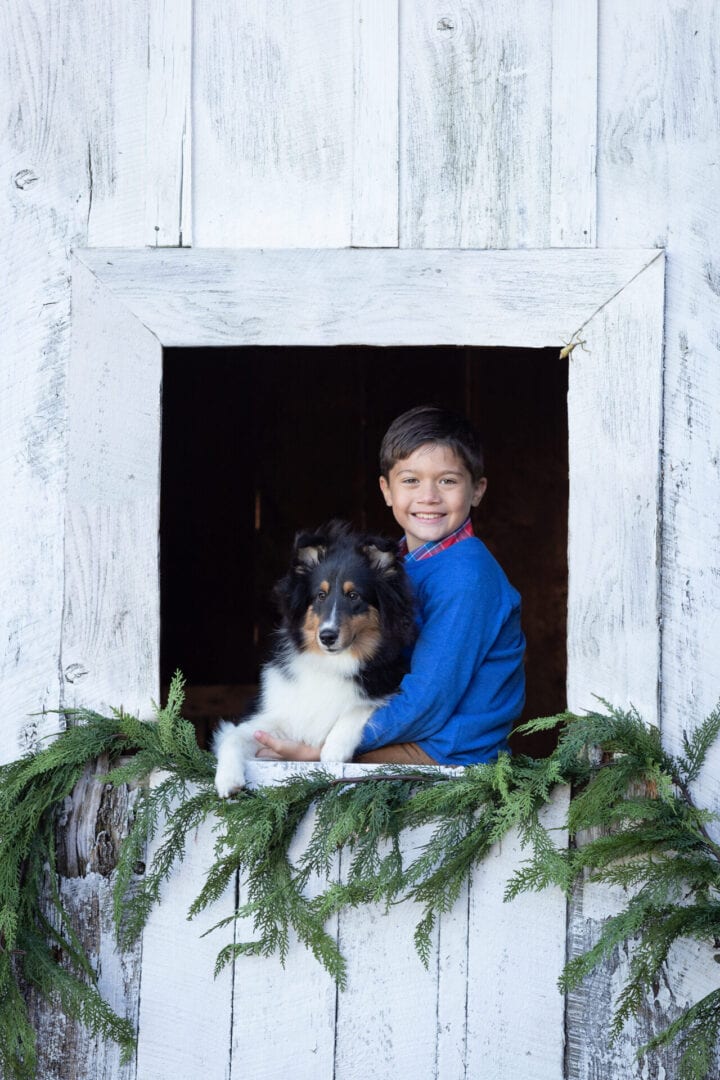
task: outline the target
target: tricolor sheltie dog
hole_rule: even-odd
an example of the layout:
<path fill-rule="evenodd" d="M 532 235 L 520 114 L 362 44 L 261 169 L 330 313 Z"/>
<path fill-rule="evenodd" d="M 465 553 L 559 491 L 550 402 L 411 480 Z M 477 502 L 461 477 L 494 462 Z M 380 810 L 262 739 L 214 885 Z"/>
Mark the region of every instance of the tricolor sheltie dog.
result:
<path fill-rule="evenodd" d="M 258 728 L 277 736 L 321 747 L 321 761 L 350 761 L 360 741 L 363 727 L 374 710 L 383 705 L 396 690 L 406 669 L 405 653 L 415 634 L 412 593 L 394 541 L 354 533 L 344 523 L 334 522 L 317 533 L 301 533 L 296 537 L 291 568 L 274 591 L 282 615 L 273 655 L 261 672 L 259 695 L 253 712 L 238 724 L 222 721 L 214 735 L 213 748 L 218 760 L 215 782 L 219 796 L 225 798 L 245 785 L 245 760 L 254 757 L 259 745 L 252 735 Z"/>

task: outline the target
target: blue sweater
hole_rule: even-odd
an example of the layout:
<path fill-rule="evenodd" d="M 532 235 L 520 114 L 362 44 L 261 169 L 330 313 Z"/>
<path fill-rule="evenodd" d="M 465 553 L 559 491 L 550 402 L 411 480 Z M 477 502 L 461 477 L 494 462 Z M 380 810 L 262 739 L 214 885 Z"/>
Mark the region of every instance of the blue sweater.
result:
<path fill-rule="evenodd" d="M 525 686 L 523 663 L 525 642 L 520 623 L 520 597 L 484 544 L 473 536 L 425 560 L 405 564 L 419 603 L 419 635 L 412 654 L 410 673 L 404 677 L 399 693 L 384 707 L 376 710 L 366 725 L 358 753 L 397 742 L 416 741 L 428 755 L 441 764 L 458 765 L 494 760 L 499 752 L 509 750 L 507 738 L 523 707 Z"/>

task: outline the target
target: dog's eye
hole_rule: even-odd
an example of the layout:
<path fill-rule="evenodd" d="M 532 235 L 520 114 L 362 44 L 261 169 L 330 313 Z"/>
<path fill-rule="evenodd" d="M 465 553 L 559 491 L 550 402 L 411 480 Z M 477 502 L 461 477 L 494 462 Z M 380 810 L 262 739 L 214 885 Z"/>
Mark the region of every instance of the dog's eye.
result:
<path fill-rule="evenodd" d="M 316 595 L 316 599 L 321 602 L 327 598 L 327 592 L 321 588 Z"/>
<path fill-rule="evenodd" d="M 346 594 L 348 599 L 355 601 L 360 599 L 360 595 L 357 591 L 351 590 Z"/>

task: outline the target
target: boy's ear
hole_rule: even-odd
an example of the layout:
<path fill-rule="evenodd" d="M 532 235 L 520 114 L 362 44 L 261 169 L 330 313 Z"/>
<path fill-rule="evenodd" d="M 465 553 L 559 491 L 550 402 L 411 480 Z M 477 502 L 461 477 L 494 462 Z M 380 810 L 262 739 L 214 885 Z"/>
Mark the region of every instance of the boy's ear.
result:
<path fill-rule="evenodd" d="M 472 507 L 477 507 L 481 502 L 487 488 L 487 477 L 482 477 L 474 486 L 473 496 L 471 502 Z"/>
<path fill-rule="evenodd" d="M 379 478 L 379 484 L 387 506 L 392 507 L 392 497 L 389 484 L 385 476 L 382 474 Z"/>

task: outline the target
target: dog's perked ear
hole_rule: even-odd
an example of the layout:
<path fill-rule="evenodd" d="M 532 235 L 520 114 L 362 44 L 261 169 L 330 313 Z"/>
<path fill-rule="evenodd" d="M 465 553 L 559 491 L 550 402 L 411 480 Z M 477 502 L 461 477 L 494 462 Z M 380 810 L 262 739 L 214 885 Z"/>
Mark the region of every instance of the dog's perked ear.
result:
<path fill-rule="evenodd" d="M 374 568 L 385 575 L 397 574 L 399 559 L 396 543 L 382 538 L 373 538 L 361 546 L 362 550 Z"/>
<path fill-rule="evenodd" d="M 325 536 L 305 532 L 297 534 L 294 545 L 293 564 L 293 570 L 299 574 L 303 574 L 317 565 L 325 557 L 327 550 L 327 542 Z"/>

